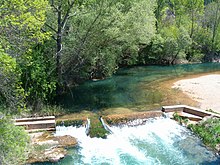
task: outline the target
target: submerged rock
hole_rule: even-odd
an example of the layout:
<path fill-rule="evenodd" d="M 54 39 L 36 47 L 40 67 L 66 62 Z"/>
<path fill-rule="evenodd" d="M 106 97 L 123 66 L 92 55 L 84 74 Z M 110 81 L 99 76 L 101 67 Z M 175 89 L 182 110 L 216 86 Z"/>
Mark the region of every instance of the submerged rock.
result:
<path fill-rule="evenodd" d="M 54 149 L 44 152 L 45 155 L 47 160 L 51 162 L 57 162 L 61 159 L 64 158 L 67 153 L 67 151 L 63 148 L 52 148 Z"/>
<path fill-rule="evenodd" d="M 67 153 L 67 151 L 63 148 L 49 148 L 51 149 L 46 149 L 42 151 L 40 151 L 30 154 L 29 158 L 27 162 L 29 163 L 44 162 L 57 162 L 61 159 L 64 158 Z"/>

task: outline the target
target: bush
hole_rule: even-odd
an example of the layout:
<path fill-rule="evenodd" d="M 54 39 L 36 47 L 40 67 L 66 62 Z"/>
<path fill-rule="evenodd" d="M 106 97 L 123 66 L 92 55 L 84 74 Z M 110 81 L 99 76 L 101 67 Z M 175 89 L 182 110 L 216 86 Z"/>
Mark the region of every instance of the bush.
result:
<path fill-rule="evenodd" d="M 1 147 L 0 154 L 0 164 L 2 165 L 23 164 L 27 158 L 28 154 L 29 138 L 27 134 L 24 130 L 24 128 L 16 126 L 11 122 L 13 121 L 3 118 L 5 119 L 0 119 L 0 149 Z"/>
<path fill-rule="evenodd" d="M 189 125 L 188 127 L 200 137 L 205 144 L 213 148 L 215 148 L 217 144 L 220 144 L 220 119 L 218 118 L 212 118 L 214 119 L 209 119 L 205 121 L 199 123 L 195 125 Z"/>

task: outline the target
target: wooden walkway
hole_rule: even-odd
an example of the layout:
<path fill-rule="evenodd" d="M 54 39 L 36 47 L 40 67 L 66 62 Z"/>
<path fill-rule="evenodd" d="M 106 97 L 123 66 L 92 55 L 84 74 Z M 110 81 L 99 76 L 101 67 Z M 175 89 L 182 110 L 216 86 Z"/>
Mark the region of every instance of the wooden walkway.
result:
<path fill-rule="evenodd" d="M 56 129 L 55 126 L 56 128 L 55 116 L 44 116 L 46 117 L 41 117 L 27 118 L 15 119 L 15 125 L 18 126 L 23 126 L 28 132 L 43 131 L 52 131 Z"/>

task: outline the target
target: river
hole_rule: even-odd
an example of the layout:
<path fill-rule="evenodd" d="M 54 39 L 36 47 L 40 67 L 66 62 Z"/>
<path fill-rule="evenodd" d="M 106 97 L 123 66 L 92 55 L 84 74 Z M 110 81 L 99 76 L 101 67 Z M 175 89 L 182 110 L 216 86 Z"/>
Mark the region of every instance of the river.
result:
<path fill-rule="evenodd" d="M 220 63 L 203 63 L 199 64 L 187 64 L 171 66 L 143 66 L 124 69 L 120 69 L 116 74 L 111 77 L 104 80 L 94 81 L 88 81 L 81 85 L 75 88 L 71 89 L 68 94 L 59 99 L 61 104 L 67 109 L 72 112 L 76 112 L 82 110 L 98 111 L 102 109 L 120 107 L 128 108 L 145 106 L 144 107 L 145 110 L 158 108 L 162 106 L 163 103 L 167 104 L 163 93 L 160 89 L 155 88 L 155 85 L 166 80 L 174 79 L 180 77 L 201 73 L 205 73 L 217 71 L 220 71 Z M 179 102 L 171 102 L 174 104 L 179 104 Z"/>
<path fill-rule="evenodd" d="M 215 165 L 220 164 L 220 159 L 211 151 L 206 148 L 198 137 L 194 135 L 186 128 L 169 119 L 159 118 L 155 119 L 150 119 L 143 125 L 130 127 L 126 126 L 120 127 L 111 127 L 113 134 L 108 135 L 107 139 L 93 138 L 86 136 L 84 127 L 77 128 L 73 127 L 57 127 L 56 135 L 70 135 L 75 137 L 79 140 L 79 145 L 69 150 L 69 155 L 57 164 L 64 165 L 77 165 L 81 164 L 92 165 L 145 165 L 193 165 L 197 164 L 208 165 L 210 164 Z M 73 89 L 59 101 L 70 111 L 77 112 L 84 109 L 96 112 L 106 108 L 123 107 L 127 108 L 134 107 L 138 107 L 142 105 L 146 107 L 153 107 L 150 105 L 154 105 L 159 108 L 163 103 L 164 97 L 160 90 L 154 88 L 156 84 L 180 77 L 202 73 L 220 71 L 220 63 L 208 63 L 206 64 L 190 64 L 171 66 L 158 66 L 136 67 L 118 70 L 116 74 L 111 77 L 104 80 L 94 81 L 89 81 Z M 51 163 L 43 163 L 46 164 L 53 164 Z"/>

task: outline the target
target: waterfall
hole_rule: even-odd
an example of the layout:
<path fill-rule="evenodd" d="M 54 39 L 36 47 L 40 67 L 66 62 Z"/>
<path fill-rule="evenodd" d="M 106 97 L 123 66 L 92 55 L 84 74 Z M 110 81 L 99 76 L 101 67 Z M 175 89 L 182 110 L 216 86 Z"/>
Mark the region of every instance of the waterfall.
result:
<path fill-rule="evenodd" d="M 91 138 L 85 134 L 87 128 L 83 127 L 78 128 L 74 127 L 57 127 L 56 136 L 64 135 L 70 135 L 77 138 L 78 142 L 78 147 L 74 148 L 70 151 L 71 157 L 65 158 L 59 164 L 74 164 L 78 165 L 83 164 L 95 165 L 106 164 L 112 165 L 117 164 L 121 165 L 140 164 L 145 164 L 154 165 L 161 164 L 165 165 L 170 164 L 182 165 L 199 164 L 213 162 L 217 162 L 216 164 L 220 163 L 218 158 L 214 154 L 214 153 L 206 149 L 199 139 L 192 134 L 189 130 L 170 119 L 166 118 L 158 118 L 156 119 L 145 119 L 145 124 L 137 126 L 130 126 L 126 125 L 118 127 L 114 126 L 110 128 L 113 133 L 108 135 L 107 139 L 95 138 Z M 134 122 L 134 124 L 139 122 Z"/>

